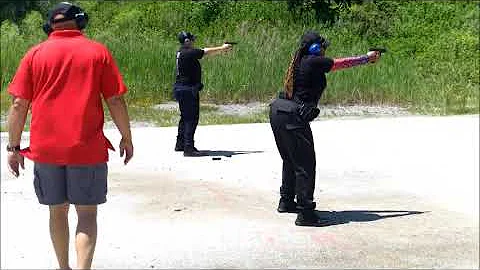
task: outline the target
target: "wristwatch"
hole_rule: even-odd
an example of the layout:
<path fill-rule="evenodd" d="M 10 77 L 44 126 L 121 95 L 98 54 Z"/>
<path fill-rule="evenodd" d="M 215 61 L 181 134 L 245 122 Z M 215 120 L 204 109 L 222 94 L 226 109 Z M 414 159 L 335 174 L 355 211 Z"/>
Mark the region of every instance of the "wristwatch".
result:
<path fill-rule="evenodd" d="M 19 152 L 20 150 L 20 145 L 15 146 L 11 146 L 7 145 L 6 150 L 9 152 Z"/>

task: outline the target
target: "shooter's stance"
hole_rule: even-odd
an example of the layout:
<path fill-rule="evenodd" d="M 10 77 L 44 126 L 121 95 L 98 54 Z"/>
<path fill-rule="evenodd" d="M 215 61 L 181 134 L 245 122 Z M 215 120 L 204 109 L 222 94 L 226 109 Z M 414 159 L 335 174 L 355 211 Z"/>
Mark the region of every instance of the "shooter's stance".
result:
<path fill-rule="evenodd" d="M 175 147 L 175 151 L 183 151 L 185 156 L 199 156 L 202 154 L 194 147 L 194 136 L 199 120 L 199 91 L 203 90 L 203 85 L 201 81 L 201 66 L 199 60 L 205 55 L 212 55 L 219 52 L 230 50 L 232 46 L 231 44 L 224 44 L 218 47 L 200 49 L 194 48 L 195 36 L 188 32 L 181 31 L 177 37 L 181 45 L 176 56 L 176 80 L 173 89 L 175 99 L 178 101 L 181 114 L 180 120 L 178 126 L 178 133 Z"/>
<path fill-rule="evenodd" d="M 329 43 L 325 38 L 314 32 L 307 32 L 301 37 L 300 45 L 292 59 L 286 74 L 284 84 L 284 92 L 270 104 L 270 122 L 279 152 L 283 160 L 282 183 L 280 190 L 281 197 L 278 208 L 278 212 L 298 213 L 295 224 L 299 226 L 318 226 L 327 225 L 328 221 L 318 218 L 314 211 L 316 205 L 314 201 L 315 175 L 316 163 L 313 137 L 309 122 L 318 116 L 319 112 L 317 105 L 326 86 L 326 72 L 375 62 L 379 59 L 380 51 L 370 51 L 366 55 L 337 59 L 331 59 L 324 56 Z"/>

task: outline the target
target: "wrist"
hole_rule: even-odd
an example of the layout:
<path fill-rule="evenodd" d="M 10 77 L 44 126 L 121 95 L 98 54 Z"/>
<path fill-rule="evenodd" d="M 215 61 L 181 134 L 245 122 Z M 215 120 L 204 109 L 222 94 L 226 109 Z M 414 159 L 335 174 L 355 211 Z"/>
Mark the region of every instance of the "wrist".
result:
<path fill-rule="evenodd" d="M 370 58 L 368 54 L 363 55 L 359 56 L 359 60 L 360 64 L 368 64 L 370 62 Z"/>
<path fill-rule="evenodd" d="M 18 153 L 20 150 L 20 145 L 18 145 L 8 144 L 6 147 L 7 152 L 9 152 Z"/>

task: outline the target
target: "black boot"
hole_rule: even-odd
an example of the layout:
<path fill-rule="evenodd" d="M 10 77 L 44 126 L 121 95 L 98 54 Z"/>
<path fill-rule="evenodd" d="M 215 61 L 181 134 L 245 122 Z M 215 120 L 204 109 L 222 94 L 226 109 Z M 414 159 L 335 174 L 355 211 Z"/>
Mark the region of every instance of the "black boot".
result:
<path fill-rule="evenodd" d="M 182 154 L 186 157 L 196 157 L 203 156 L 203 154 L 194 147 L 190 147 L 186 146 L 184 150 L 184 154 Z"/>
<path fill-rule="evenodd" d="M 319 227 L 331 225 L 333 224 L 333 220 L 323 219 L 317 216 L 317 215 L 313 209 L 303 209 L 298 212 L 297 218 L 295 221 L 295 225 L 300 226 L 304 226 Z"/>
<path fill-rule="evenodd" d="M 277 210 L 280 213 L 298 213 L 297 205 L 295 201 L 292 199 L 281 198 L 279 202 L 279 204 Z"/>
<path fill-rule="evenodd" d="M 175 151 L 184 151 L 184 149 L 183 142 L 179 142 L 178 139 L 175 146 Z"/>
<path fill-rule="evenodd" d="M 176 140 L 175 151 L 184 151 L 184 137 L 181 135 L 180 134 L 183 134 L 183 130 L 179 130 L 179 134 L 178 132 L 179 135 L 176 136 Z"/>
<path fill-rule="evenodd" d="M 175 147 L 175 151 L 182 152 L 180 151 L 184 151 L 184 142 L 182 141 L 177 140 Z M 199 150 L 195 147 L 193 147 L 193 151 L 195 151 L 199 152 Z"/>

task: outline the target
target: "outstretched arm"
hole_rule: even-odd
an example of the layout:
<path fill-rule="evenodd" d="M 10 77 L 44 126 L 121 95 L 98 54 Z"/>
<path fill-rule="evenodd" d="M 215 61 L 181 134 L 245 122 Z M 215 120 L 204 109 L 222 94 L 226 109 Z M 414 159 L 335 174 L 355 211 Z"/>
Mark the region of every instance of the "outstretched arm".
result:
<path fill-rule="evenodd" d="M 231 44 L 224 44 L 221 46 L 215 47 L 203 48 L 204 54 L 207 55 L 211 55 L 218 54 L 218 53 L 231 50 L 232 46 Z"/>
<path fill-rule="evenodd" d="M 338 58 L 334 59 L 334 63 L 332 69 L 331 67 L 331 71 L 335 71 L 347 68 L 356 67 L 354 66 L 362 65 L 375 62 L 379 59 L 380 55 L 380 52 L 376 51 L 371 51 L 364 55 L 357 56 L 342 58 Z"/>

